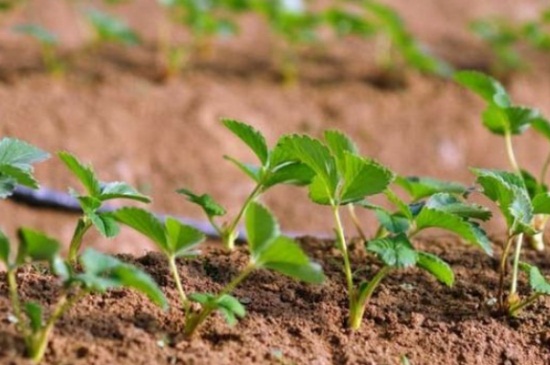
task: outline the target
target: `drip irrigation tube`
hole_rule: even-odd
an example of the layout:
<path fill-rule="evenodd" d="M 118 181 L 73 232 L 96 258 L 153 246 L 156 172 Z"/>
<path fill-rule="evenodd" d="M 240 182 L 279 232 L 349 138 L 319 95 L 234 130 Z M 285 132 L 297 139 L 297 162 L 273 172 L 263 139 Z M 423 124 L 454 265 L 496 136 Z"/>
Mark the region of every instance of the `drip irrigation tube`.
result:
<path fill-rule="evenodd" d="M 76 198 L 67 193 L 45 187 L 35 190 L 22 186 L 17 186 L 13 193 L 9 198 L 14 202 L 32 207 L 38 209 L 47 209 L 71 213 L 83 213 Z M 211 226 L 209 222 L 178 216 L 173 216 L 183 223 L 192 226 L 201 231 L 210 238 L 220 238 L 218 232 Z M 325 234 L 312 234 L 292 232 L 283 232 L 284 236 L 297 237 L 309 236 L 321 239 L 327 239 L 332 238 Z M 113 206 L 106 205 L 100 209 L 104 212 L 116 210 Z M 237 240 L 242 242 L 245 238 L 244 232 L 239 230 Z M 162 221 L 169 214 L 152 213 Z"/>

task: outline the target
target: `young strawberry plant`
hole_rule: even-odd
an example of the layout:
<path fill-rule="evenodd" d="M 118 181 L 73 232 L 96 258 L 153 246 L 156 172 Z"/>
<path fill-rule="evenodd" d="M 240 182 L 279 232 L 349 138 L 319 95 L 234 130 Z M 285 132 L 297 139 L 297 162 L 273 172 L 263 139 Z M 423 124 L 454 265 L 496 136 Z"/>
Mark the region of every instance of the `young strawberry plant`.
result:
<path fill-rule="evenodd" d="M 185 326 L 184 333 L 186 337 L 191 337 L 199 326 L 215 311 L 219 311 L 230 325 L 235 324 L 237 317 L 242 318 L 245 314 L 245 309 L 238 299 L 231 295 L 235 288 L 255 270 L 264 269 L 272 270 L 302 281 L 313 283 L 321 283 L 324 277 L 321 267 L 309 260 L 296 242 L 289 238 L 281 235 L 278 224 L 274 216 L 263 206 L 255 202 L 250 202 L 245 212 L 246 229 L 249 252 L 251 256 L 248 264 L 239 274 L 218 293 L 193 293 L 188 296 L 184 293 L 175 263 L 175 257 L 188 256 L 203 238 L 202 234 L 194 229 L 185 226 L 170 217 L 164 223 L 146 211 L 136 208 L 123 208 L 115 213 L 116 218 L 121 222 L 135 229 L 150 238 L 169 259 L 172 275 L 174 276 L 185 314 Z M 202 308 L 199 312 L 190 311 L 190 302 L 199 302 Z"/>
<path fill-rule="evenodd" d="M 96 37 L 93 42 L 93 47 L 97 47 L 99 44 L 106 43 L 111 43 L 122 44 L 128 46 L 133 46 L 140 43 L 140 38 L 125 22 L 110 14 L 101 11 L 97 9 L 89 9 L 84 13 L 85 17 L 92 28 Z"/>
<path fill-rule="evenodd" d="M 456 80 L 482 97 L 487 103 L 483 116 L 483 123 L 492 133 L 504 136 L 506 149 L 513 172 L 484 169 L 473 169 L 473 173 L 477 176 L 477 183 L 482 187 L 484 195 L 497 204 L 507 225 L 507 237 L 499 265 L 499 284 L 497 296 L 500 310 L 514 315 L 541 295 L 546 294 L 545 281 L 537 268 L 520 262 L 522 247 L 525 236 L 531 237 L 535 248 L 539 250 L 543 249 L 542 233 L 550 212 L 550 195 L 544 182 L 549 159 L 544 163 L 539 180 L 521 168 L 516 159 L 512 143 L 512 136 L 521 134 L 531 126 L 547 138 L 549 137 L 550 124 L 534 109 L 514 105 L 503 86 L 491 77 L 475 72 L 464 71 L 456 74 Z M 531 287 L 535 291 L 535 295 L 523 300 L 518 296 L 517 287 L 519 270 L 522 265 L 529 274 Z M 514 244 L 512 275 L 509 293 L 505 295 L 504 289 L 508 268 L 508 259 Z"/>
<path fill-rule="evenodd" d="M 152 301 L 163 308 L 167 308 L 167 302 L 163 294 L 151 277 L 144 272 L 131 265 L 88 248 L 80 257 L 81 272 L 74 271 L 71 266 L 64 262 L 59 255 L 60 244 L 55 240 L 39 232 L 24 228 L 19 231 L 20 239 L 19 247 L 16 254 L 12 255 L 10 241 L 0 230 L 0 261 L 8 267 L 6 272 L 11 307 L 17 329 L 24 339 L 28 357 L 35 363 L 39 363 L 46 352 L 49 339 L 56 324 L 61 318 L 68 311 L 87 295 L 91 293 L 101 293 L 114 288 L 126 288 L 136 290 L 146 295 Z M 60 279 L 61 287 L 56 301 L 46 317 L 44 309 L 39 303 L 32 301 L 22 301 L 18 292 L 17 271 L 29 263 L 33 263 L 48 262 L 50 271 Z"/>
<path fill-rule="evenodd" d="M 181 189 L 177 192 L 185 196 L 189 201 L 200 206 L 203 210 L 214 228 L 219 234 L 225 247 L 229 250 L 234 249 L 234 243 L 238 236 L 238 225 L 248 206 L 267 190 L 280 184 L 307 185 L 311 180 L 313 173 L 310 168 L 296 159 L 290 157 L 283 147 L 278 143 L 273 149 L 269 150 L 264 136 L 258 131 L 245 123 L 225 118 L 222 123 L 251 149 L 260 162 L 259 166 L 247 164 L 228 156 L 224 157 L 233 163 L 255 182 L 255 186 L 245 200 L 237 215 L 231 220 L 221 225 L 215 221 L 216 217 L 225 215 L 226 210 L 209 195 L 205 194 L 198 195 L 186 189 Z"/>
<path fill-rule="evenodd" d="M 47 71 L 53 75 L 59 75 L 63 73 L 65 68 L 64 64 L 59 58 L 57 54 L 57 48 L 59 45 L 59 40 L 56 34 L 37 24 L 24 24 L 13 27 L 14 31 L 32 38 L 40 45 L 42 61 Z"/>
<path fill-rule="evenodd" d="M 204 234 L 195 228 L 183 224 L 176 219 L 168 216 L 163 222 L 148 211 L 142 209 L 130 207 L 125 207 L 114 212 L 114 216 L 116 220 L 134 229 L 152 240 L 159 250 L 167 257 L 171 274 L 174 279 L 180 299 L 181 305 L 185 312 L 185 317 L 187 318 L 191 303 L 186 294 L 183 288 L 181 278 L 177 270 L 176 259 L 195 256 L 200 253 L 195 249 L 205 238 Z"/>
<path fill-rule="evenodd" d="M 86 193 L 80 194 L 71 189 L 71 193 L 77 200 L 82 208 L 83 214 L 79 219 L 70 244 L 68 258 L 71 263 L 76 263 L 78 254 L 85 234 L 93 225 L 105 237 L 113 237 L 117 235 L 119 231 L 118 225 L 111 212 L 107 211 L 101 209 L 103 204 L 107 201 L 115 199 L 127 199 L 147 203 L 151 200 L 146 196 L 141 194 L 131 186 L 123 182 L 100 182 L 96 176 L 91 166 L 87 166 L 83 164 L 73 155 L 67 152 L 60 152 L 58 155 L 65 165 L 84 186 Z"/>

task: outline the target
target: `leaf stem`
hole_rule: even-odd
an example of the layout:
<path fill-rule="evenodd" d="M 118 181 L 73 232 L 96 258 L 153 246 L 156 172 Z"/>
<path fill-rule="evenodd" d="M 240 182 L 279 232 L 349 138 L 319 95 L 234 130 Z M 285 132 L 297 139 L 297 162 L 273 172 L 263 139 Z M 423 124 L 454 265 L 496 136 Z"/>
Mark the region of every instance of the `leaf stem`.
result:
<path fill-rule="evenodd" d="M 26 338 L 28 335 L 28 329 L 25 325 L 24 319 L 22 315 L 21 304 L 18 292 L 18 287 L 17 283 L 16 274 L 17 268 L 12 267 L 7 270 L 8 289 L 11 305 L 13 309 L 15 318 L 16 318 L 17 322 L 16 326 L 19 332 Z"/>
<path fill-rule="evenodd" d="M 207 304 L 203 306 L 200 312 L 192 315 L 188 318 L 185 325 L 184 334 L 185 338 L 191 338 L 200 324 L 217 308 L 211 304 Z M 223 289 L 216 297 L 213 301 L 215 303 L 219 301 L 223 296 L 228 294 L 232 292 L 243 280 L 247 278 L 249 274 L 257 268 L 253 263 L 249 263 L 241 273 L 236 277 L 227 285 Z"/>
<path fill-rule="evenodd" d="M 366 242 L 367 238 L 365 233 L 362 228 L 359 220 L 356 214 L 354 204 L 348 204 L 348 210 L 353 223 L 357 231 L 357 232 L 363 241 Z"/>
<path fill-rule="evenodd" d="M 517 162 L 514 151 L 512 141 L 512 137 L 511 132 L 507 131 L 504 136 L 505 140 L 506 150 L 508 157 L 510 163 L 512 168 L 515 172 L 521 176 L 521 170 Z"/>
<path fill-rule="evenodd" d="M 335 231 L 337 236 L 337 240 L 338 248 L 341 252 L 344 262 L 344 272 L 346 277 L 348 292 L 348 296 L 350 300 L 350 307 L 352 304 L 355 300 L 355 296 L 353 284 L 353 277 L 348 253 L 346 240 L 344 234 L 344 230 L 342 225 L 340 216 L 339 212 L 339 208 L 337 205 L 333 205 L 332 207 L 334 219 L 336 224 L 336 228 Z"/>
<path fill-rule="evenodd" d="M 38 332 L 32 335 L 32 339 L 29 347 L 30 357 L 33 363 L 39 363 L 45 354 L 50 334 L 53 329 L 55 324 L 63 315 L 69 309 L 84 296 L 89 293 L 85 290 L 81 290 L 81 291 L 69 298 L 66 293 L 61 296 L 58 301 L 53 312 L 49 318 L 45 326 Z"/>
<path fill-rule="evenodd" d="M 78 219 L 78 221 L 70 243 L 69 250 L 68 259 L 71 265 L 75 265 L 77 261 L 78 253 L 80 249 L 84 235 L 92 225 L 92 222 L 84 216 Z"/>
<path fill-rule="evenodd" d="M 519 269 L 519 263 L 521 252 L 522 245 L 523 241 L 523 233 L 521 233 L 517 235 L 516 240 L 516 245 L 514 255 L 513 267 L 512 278 L 510 293 L 509 295 L 512 296 L 516 294 L 517 290 L 518 273 Z"/>
<path fill-rule="evenodd" d="M 186 295 L 182 285 L 181 280 L 179 273 L 177 269 L 176 260 L 175 256 L 170 256 L 169 259 L 169 267 L 172 275 L 175 281 L 177 290 L 180 298 L 181 304 L 186 314 L 187 314 L 189 307 L 189 301 Z"/>
<path fill-rule="evenodd" d="M 384 278 L 388 275 L 392 268 L 388 266 L 384 266 L 384 267 L 380 269 L 370 282 L 368 283 L 366 288 L 362 290 L 354 305 L 350 311 L 350 316 L 348 320 L 348 324 L 353 331 L 357 330 L 360 328 L 366 307 L 366 306 L 375 290 Z"/>
<path fill-rule="evenodd" d="M 499 283 L 497 296 L 500 310 L 505 310 L 504 295 L 504 280 L 506 275 L 507 267 L 507 260 L 515 235 L 510 234 L 508 238 L 500 260 L 499 279 Z"/>
<path fill-rule="evenodd" d="M 258 183 L 246 199 L 238 214 L 228 226 L 224 229 L 223 240 L 224 246 L 231 252 L 234 248 L 234 244 L 237 237 L 236 230 L 238 225 L 250 203 L 255 200 L 260 193 L 264 184 Z"/>

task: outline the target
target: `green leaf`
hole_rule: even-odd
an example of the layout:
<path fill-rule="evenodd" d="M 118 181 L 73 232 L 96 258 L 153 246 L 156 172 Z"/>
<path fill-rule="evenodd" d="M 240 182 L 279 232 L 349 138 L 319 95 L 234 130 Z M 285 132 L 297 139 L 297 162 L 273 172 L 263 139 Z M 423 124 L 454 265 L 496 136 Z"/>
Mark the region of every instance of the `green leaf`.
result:
<path fill-rule="evenodd" d="M 260 267 L 273 270 L 296 279 L 311 283 L 318 284 L 324 282 L 324 275 L 321 266 L 309 260 L 309 259 L 296 242 L 289 237 L 279 236 L 273 240 L 262 250 L 253 254 L 253 259 L 256 265 Z"/>
<path fill-rule="evenodd" d="M 12 165 L 4 164 L 0 166 L 0 174 L 5 175 L 12 179 L 19 184 L 26 186 L 33 189 L 38 189 L 39 185 L 28 168 L 22 168 Z"/>
<path fill-rule="evenodd" d="M 182 257 L 190 254 L 192 249 L 204 241 L 205 235 L 200 231 L 193 227 L 184 224 L 172 217 L 168 217 L 165 222 L 165 227 L 168 246 L 170 249 L 170 253 L 177 257 Z"/>
<path fill-rule="evenodd" d="M 314 182 L 321 183 L 326 191 L 326 195 L 334 199 L 338 180 L 338 176 L 336 168 L 336 162 L 329 149 L 318 140 L 312 138 L 306 135 L 291 135 L 285 137 L 279 141 L 289 153 L 312 169 L 318 177 L 313 179 Z"/>
<path fill-rule="evenodd" d="M 324 205 L 329 205 L 333 204 L 333 199 L 328 190 L 323 180 L 319 175 L 315 175 L 308 187 L 308 196 L 314 203 Z"/>
<path fill-rule="evenodd" d="M 178 190 L 177 189 L 177 193 L 186 196 L 188 201 L 198 205 L 202 208 L 208 217 L 221 216 L 226 215 L 226 210 L 219 204 L 208 194 L 198 195 L 195 194 L 189 190 L 183 188 Z"/>
<path fill-rule="evenodd" d="M 415 217 L 411 209 L 408 204 L 407 204 L 398 196 L 391 190 L 387 188 L 384 192 L 384 194 L 389 201 L 397 208 L 399 212 L 409 220 L 411 220 Z"/>
<path fill-rule="evenodd" d="M 550 122 L 545 118 L 541 116 L 538 116 L 540 117 L 534 119 L 531 124 L 533 129 L 544 137 L 548 140 L 550 140 Z"/>
<path fill-rule="evenodd" d="M 343 133 L 339 131 L 335 130 L 328 130 L 324 132 L 324 136 L 327 146 L 332 154 L 335 158 L 339 166 L 339 171 L 345 171 L 346 156 L 346 152 L 354 155 L 358 155 L 358 149 L 354 142 L 347 136 Z"/>
<path fill-rule="evenodd" d="M 91 9 L 85 12 L 86 17 L 89 22 L 93 26 L 99 40 L 106 42 L 110 42 L 119 43 L 127 45 L 136 45 L 140 43 L 140 40 L 138 36 L 126 23 L 112 15 L 100 11 L 96 9 Z"/>
<path fill-rule="evenodd" d="M 227 310 L 239 317 L 242 318 L 246 315 L 246 311 L 245 307 L 241 304 L 239 300 L 231 295 L 226 294 L 221 296 L 217 302 L 218 306 Z"/>
<path fill-rule="evenodd" d="M 538 293 L 546 295 L 550 295 L 550 284 L 544 277 L 540 271 L 536 266 L 528 264 L 524 262 L 520 262 L 520 269 L 526 273 L 529 277 L 529 284 L 532 290 Z"/>
<path fill-rule="evenodd" d="M 259 167 L 254 165 L 243 163 L 229 156 L 224 156 L 225 159 L 231 162 L 237 166 L 243 172 L 257 183 L 260 182 L 262 169 Z"/>
<path fill-rule="evenodd" d="M 367 243 L 367 250 L 376 254 L 381 261 L 387 266 L 398 268 L 403 268 L 415 266 L 417 259 L 417 253 L 405 234 L 399 234 L 399 235 L 376 239 L 372 240 Z"/>
<path fill-rule="evenodd" d="M 84 272 L 76 276 L 76 279 L 82 282 L 92 290 L 96 290 L 101 292 L 113 288 L 123 287 L 136 290 L 147 296 L 153 303 L 165 309 L 168 307 L 168 303 L 163 293 L 153 279 L 146 273 L 134 266 L 123 262 L 111 256 L 103 254 L 88 247 L 79 258 Z"/>
<path fill-rule="evenodd" d="M 480 72 L 474 71 L 459 71 L 454 74 L 455 81 L 471 90 L 483 98 L 486 102 L 495 104 L 501 107 L 507 107 L 511 105 L 511 101 L 509 96 L 502 84 L 493 78 Z"/>
<path fill-rule="evenodd" d="M 496 202 L 506 220 L 509 229 L 513 229 L 515 233 L 531 233 L 532 229 L 530 223 L 532 219 L 533 210 L 529 196 L 523 180 L 519 175 L 504 171 L 484 169 L 472 169 L 473 173 L 477 176 L 477 183 L 483 187 L 483 194 L 492 200 Z"/>
<path fill-rule="evenodd" d="M 120 228 L 117 223 L 116 219 L 112 213 L 101 213 L 97 214 L 93 213 L 91 214 L 87 214 L 88 218 L 91 220 L 93 224 L 104 237 L 110 238 L 114 237 L 119 234 Z"/>
<path fill-rule="evenodd" d="M 245 224 L 249 246 L 252 254 L 255 255 L 259 253 L 268 243 L 280 234 L 279 226 L 274 216 L 269 211 L 269 210 L 259 203 L 251 202 L 245 213 Z"/>
<path fill-rule="evenodd" d="M 200 304 L 205 305 L 212 302 L 215 298 L 215 296 L 211 294 L 207 293 L 190 293 L 188 296 L 189 300 L 196 302 Z"/>
<path fill-rule="evenodd" d="M 166 253 L 170 253 L 170 249 L 167 242 L 164 228 L 162 222 L 149 212 L 140 208 L 130 207 L 125 207 L 113 212 L 114 217 L 120 222 L 136 230 L 152 240 L 157 245 L 159 249 Z"/>
<path fill-rule="evenodd" d="M 492 255 L 492 248 L 488 238 L 481 229 L 474 224 L 458 216 L 451 213 L 435 209 L 424 207 L 416 218 L 416 230 L 418 231 L 429 228 L 440 228 L 455 233 L 467 241 L 478 246 L 489 255 Z"/>
<path fill-rule="evenodd" d="M 315 174 L 307 165 L 296 161 L 292 161 L 279 165 L 272 169 L 270 174 L 267 179 L 263 183 L 264 189 L 280 184 L 288 184 L 302 186 L 310 184 Z"/>
<path fill-rule="evenodd" d="M 444 261 L 437 256 L 426 252 L 419 251 L 418 254 L 417 266 L 423 269 L 431 274 L 438 280 L 446 285 L 450 287 L 454 284 L 454 274 L 450 266 Z"/>
<path fill-rule="evenodd" d="M 546 192 L 538 194 L 533 198 L 532 204 L 533 206 L 533 214 L 545 214 L 550 215 L 550 194 L 549 192 Z"/>
<path fill-rule="evenodd" d="M 399 213 L 393 214 L 383 209 L 376 209 L 375 212 L 377 218 L 382 227 L 383 227 L 388 231 L 394 234 L 402 233 L 406 233 L 410 226 L 410 221 Z"/>
<path fill-rule="evenodd" d="M 6 176 L 0 175 L 0 199 L 4 199 L 10 196 L 13 192 L 16 187 L 17 182 L 12 178 L 8 176 Z"/>
<path fill-rule="evenodd" d="M 538 182 L 537 178 L 535 177 L 527 171 L 525 170 L 521 170 L 521 175 L 523 179 L 526 188 L 529 196 L 532 200 L 537 194 L 542 193 L 548 191 L 548 187 L 543 183 L 542 184 Z"/>
<path fill-rule="evenodd" d="M 3 138 L 0 142 L 0 165 L 13 165 L 21 168 L 30 167 L 31 164 L 43 161 L 49 158 L 49 154 L 40 149 L 20 140 L 11 138 Z"/>
<path fill-rule="evenodd" d="M 342 204 L 354 202 L 364 199 L 365 196 L 374 195 L 382 192 L 386 189 L 393 179 L 393 174 L 390 170 L 379 164 L 373 161 L 345 152 L 345 160 L 344 183 L 341 191 L 340 202 Z"/>
<path fill-rule="evenodd" d="M 515 135 L 523 133 L 540 115 L 538 111 L 530 108 L 520 107 L 512 107 L 502 108 L 496 105 L 489 105 L 483 113 L 483 124 L 493 133 L 500 135 L 504 135 L 508 133 Z"/>
<path fill-rule="evenodd" d="M 264 166 L 267 164 L 269 156 L 268 148 L 264 137 L 261 133 L 249 125 L 235 120 L 225 119 L 221 122 L 239 138 L 246 144 L 248 145 L 258 158 Z"/>
<path fill-rule="evenodd" d="M 0 230 L 0 261 L 4 263 L 7 267 L 9 265 L 10 251 L 10 243 L 8 238 L 2 230 Z"/>
<path fill-rule="evenodd" d="M 89 164 L 88 166 L 84 165 L 73 155 L 67 152 L 60 152 L 57 154 L 67 167 L 78 179 L 84 186 L 88 194 L 93 197 L 98 197 L 101 193 L 100 183 L 97 178 L 91 166 Z"/>
<path fill-rule="evenodd" d="M 122 182 L 111 182 L 101 184 L 101 190 L 99 198 L 102 202 L 103 201 L 120 198 L 124 199 L 128 199 L 138 201 L 145 203 L 151 202 L 150 198 L 140 193 L 135 189 L 131 186 L 126 183 Z"/>
<path fill-rule="evenodd" d="M 478 219 L 484 221 L 489 220 L 492 215 L 491 211 L 487 208 L 476 204 L 468 204 L 459 199 L 455 196 L 445 193 L 439 193 L 431 196 L 426 202 L 425 207 L 451 213 L 466 219 Z"/>
<path fill-rule="evenodd" d="M 58 255 L 56 255 L 50 263 L 51 267 L 53 273 L 60 278 L 63 283 L 69 282 L 72 276 L 72 267 Z"/>
<path fill-rule="evenodd" d="M 17 264 L 21 264 L 25 262 L 26 258 L 29 258 L 33 261 L 50 261 L 59 253 L 60 245 L 58 241 L 49 237 L 42 233 L 28 228 L 21 228 L 19 231 L 20 243 L 16 261 Z"/>
<path fill-rule="evenodd" d="M 24 309 L 25 313 L 29 319 L 30 325 L 32 332 L 36 334 L 39 331 L 43 328 L 43 312 L 42 308 L 38 303 L 34 302 L 26 302 L 24 305 Z"/>
<path fill-rule="evenodd" d="M 395 179 L 395 183 L 403 188 L 411 197 L 415 201 L 425 198 L 437 193 L 442 193 L 463 194 L 467 192 L 468 188 L 461 184 L 453 182 L 448 182 L 426 177 L 418 177 L 414 176 L 406 177 L 399 176 Z"/>
<path fill-rule="evenodd" d="M 29 36 L 33 38 L 39 42 L 44 45 L 51 46 L 58 44 L 59 40 L 57 36 L 53 33 L 47 29 L 39 25 L 35 24 L 23 24 L 13 27 L 14 31 Z"/>
<path fill-rule="evenodd" d="M 227 294 L 221 296 L 218 300 L 216 296 L 209 293 L 193 293 L 188 296 L 191 301 L 199 303 L 204 306 L 208 306 L 216 309 L 222 314 L 226 321 L 231 326 L 237 322 L 237 317 L 242 318 L 246 315 L 246 311 L 243 305 L 239 302 L 237 298 Z"/>

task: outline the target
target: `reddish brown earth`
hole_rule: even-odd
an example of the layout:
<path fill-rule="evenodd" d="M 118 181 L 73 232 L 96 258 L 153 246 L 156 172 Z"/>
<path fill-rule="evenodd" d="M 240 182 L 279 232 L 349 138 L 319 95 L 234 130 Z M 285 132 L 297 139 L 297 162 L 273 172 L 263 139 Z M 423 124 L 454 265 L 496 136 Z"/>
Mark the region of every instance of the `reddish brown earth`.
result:
<path fill-rule="evenodd" d="M 507 168 L 502 140 L 487 133 L 480 124 L 481 101 L 451 82 L 403 70 L 402 87 L 388 89 L 374 64 L 372 43 L 351 39 L 328 45 L 327 51 L 308 51 L 301 65 L 300 81 L 296 85 L 284 86 L 270 57 L 272 45 L 256 19 L 243 19 L 243 32 L 238 38 L 218 43 L 209 57 L 195 61 L 192 70 L 164 83 L 153 43 L 162 15 L 151 1 L 140 0 L 117 9 L 146 37 L 147 45 L 130 50 L 106 46 L 93 55 L 77 51 L 89 34 L 62 1 L 44 7 L 33 1 L 30 9 L 0 21 L 0 133 L 25 139 L 49 151 L 68 150 L 94 165 L 103 180 L 126 180 L 154 197 L 153 210 L 202 219 L 202 213 L 172 192 L 181 186 L 212 194 L 229 208 L 234 214 L 252 187 L 242 174 L 221 157 L 227 154 L 253 162 L 249 152 L 217 122 L 222 117 L 236 118 L 260 128 L 271 144 L 283 133 L 302 132 L 320 136 L 325 128 L 338 128 L 350 134 L 364 152 L 402 174 L 426 175 L 472 184 L 468 166 Z M 541 301 L 516 321 L 494 317 L 486 304 L 496 290 L 495 260 L 447 238 L 420 242 L 426 249 L 440 254 L 453 265 L 458 278 L 454 288 L 445 288 L 416 270 L 391 275 L 378 291 L 365 317 L 363 329 L 354 335 L 344 330 L 347 305 L 337 258 L 326 242 L 311 240 L 305 245 L 323 264 L 330 280 L 321 287 L 304 286 L 270 273 L 256 273 L 235 293 L 246 301 L 249 315 L 234 328 L 227 328 L 219 317 L 211 318 L 194 342 L 175 341 L 182 322 L 176 309 L 163 314 L 136 295 L 122 290 L 86 299 L 60 322 L 46 358 L 47 364 L 219 364 L 242 363 L 307 364 L 398 364 L 399 357 L 406 354 L 413 364 L 545 364 L 550 362 L 550 334 L 548 330 L 548 301 Z M 487 69 L 490 62 L 489 52 L 465 29 L 468 21 L 494 13 L 520 20 L 532 17 L 543 4 L 538 1 L 391 0 L 416 35 L 457 67 Z M 283 186 L 266 195 L 264 200 L 277 214 L 284 230 L 330 235 L 332 224 L 327 209 L 312 206 L 303 191 Z M 35 45 L 8 32 L 10 26 L 22 20 L 40 22 L 61 33 L 65 47 L 63 57 L 72 64 L 65 77 L 57 79 L 43 72 Z M 187 290 L 214 290 L 224 284 L 245 261 L 241 252 L 226 256 L 210 249 L 207 256 L 180 265 Z M 516 102 L 538 107 L 549 116 L 550 70 L 548 56 L 526 51 L 532 67 L 505 80 Z M 73 231 L 76 217 L 56 212 L 34 210 L 6 201 L 0 223 L 11 236 L 20 225 L 41 229 L 67 243 Z M 21 343 L 7 319 L 6 287 L 0 282 L 0 364 L 23 363 Z M 92 232 L 86 243 L 107 251 L 143 255 L 151 246 L 142 238 L 125 230 L 119 238 L 108 242 Z M 520 163 L 535 172 L 548 152 L 548 144 L 530 132 L 516 142 Z M 56 290 L 55 281 L 30 270 L 20 273 L 25 296 L 49 303 Z M 43 185 L 62 190 L 77 185 L 57 159 L 38 165 L 37 174 Z M 135 260 L 156 277 L 175 304 L 176 295 L 162 259 L 152 253 Z M 548 274 L 549 254 L 529 257 Z M 495 218 L 488 228 L 500 237 L 502 222 Z M 366 268 L 365 279 L 371 276 L 377 265 L 356 262 Z M 373 230 L 373 216 L 362 216 L 367 230 Z"/>
<path fill-rule="evenodd" d="M 547 364 L 550 360 L 550 336 L 547 313 L 550 308 L 550 300 L 541 300 L 517 319 L 497 317 L 487 303 L 495 294 L 498 279 L 495 270 L 498 262 L 448 237 L 442 237 L 436 241 L 427 240 L 418 243 L 420 247 L 440 255 L 452 265 L 456 274 L 456 282 L 453 288 L 444 287 L 423 273 L 413 269 L 391 274 L 376 292 L 366 313 L 361 329 L 356 334 L 344 329 L 347 313 L 347 302 L 339 258 L 331 242 L 304 238 L 303 245 L 315 259 L 322 263 L 328 278 L 324 285 L 316 286 L 301 284 L 267 271 L 253 273 L 234 293 L 245 304 L 249 314 L 234 327 L 228 327 L 219 315 L 210 318 L 192 341 L 181 339 L 182 318 L 177 306 L 177 294 L 163 258 L 154 252 L 136 259 L 124 256 L 151 273 L 160 284 L 175 307 L 165 314 L 137 294 L 124 290 L 86 298 L 60 321 L 46 356 L 45 364 L 282 364 L 399 364 L 399 358 L 404 355 L 414 364 L 463 364 L 506 365 Z M 242 249 L 228 256 L 217 249 L 210 248 L 204 257 L 180 263 L 179 270 L 184 280 L 184 287 L 188 292 L 220 290 L 247 262 Z M 15 334 L 14 327 L 5 320 L 8 310 L 6 287 L 2 280 L 0 290 L 0 364 L 23 364 L 21 342 Z M 49 303 L 57 290 L 55 280 L 30 269 L 19 274 L 24 298 Z M 357 248 L 353 251 L 355 268 L 360 270 L 358 280 L 371 278 L 379 264 L 362 257 L 361 250 Z M 536 255 L 529 253 L 527 258 L 547 270 L 550 254 Z"/>

